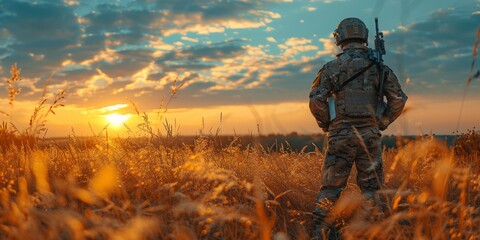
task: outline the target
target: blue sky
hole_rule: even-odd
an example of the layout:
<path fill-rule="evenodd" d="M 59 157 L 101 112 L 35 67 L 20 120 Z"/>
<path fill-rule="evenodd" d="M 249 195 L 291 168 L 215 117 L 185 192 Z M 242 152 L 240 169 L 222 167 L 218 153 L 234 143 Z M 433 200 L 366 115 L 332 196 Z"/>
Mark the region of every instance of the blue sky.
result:
<path fill-rule="evenodd" d="M 424 107 L 436 102 L 456 102 L 462 97 L 472 58 L 472 46 L 480 23 L 479 0 L 420 0 L 414 1 L 374 0 L 370 1 L 338 0 L 140 0 L 100 1 L 60 0 L 36 1 L 0 0 L 0 78 L 8 79 L 10 65 L 17 63 L 22 70 L 22 91 L 18 99 L 33 101 L 38 100 L 47 81 L 50 91 L 67 88 L 67 105 L 79 111 L 87 112 L 104 107 L 133 101 L 145 111 L 152 111 L 168 98 L 174 81 L 183 85 L 168 107 L 174 110 L 212 108 L 223 112 L 221 107 L 269 105 L 281 108 L 281 104 L 306 103 L 309 87 L 319 68 L 334 57 L 338 51 L 330 34 L 344 17 L 357 17 L 363 19 L 370 31 L 370 42 L 373 43 L 374 17 L 379 17 L 380 29 L 384 31 L 387 51 L 386 62 L 395 72 L 412 101 Z M 308 118 L 308 127 L 296 129 L 300 122 L 276 123 L 287 127 L 271 128 L 265 132 L 288 131 L 315 132 L 313 118 Z M 469 87 L 467 98 L 472 106 L 480 103 L 477 78 Z M 480 116 L 467 113 L 465 127 L 479 123 Z M 441 125 L 430 124 L 435 132 L 452 132 Z M 424 116 L 412 116 L 413 125 L 429 120 Z M 0 96 L 7 96 L 4 80 L 0 87 Z M 303 116 L 308 115 L 308 110 L 302 107 L 299 114 Z M 438 106 L 432 108 L 439 112 Z M 270 118 L 264 114 L 261 118 Z M 257 116 L 253 121 L 260 121 Z"/>

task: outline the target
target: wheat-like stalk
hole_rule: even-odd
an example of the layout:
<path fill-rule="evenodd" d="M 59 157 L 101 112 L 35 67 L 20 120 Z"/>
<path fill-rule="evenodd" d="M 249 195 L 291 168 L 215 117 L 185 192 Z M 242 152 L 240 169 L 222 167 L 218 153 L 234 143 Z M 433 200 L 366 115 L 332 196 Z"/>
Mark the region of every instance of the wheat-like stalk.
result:
<path fill-rule="evenodd" d="M 7 80 L 9 95 L 9 105 L 13 106 L 14 101 L 16 97 L 20 92 L 20 88 L 16 86 L 16 83 L 20 81 L 21 80 L 20 75 L 21 69 L 18 68 L 16 63 L 12 65 L 10 73 L 11 73 L 11 77 L 8 79 Z"/>

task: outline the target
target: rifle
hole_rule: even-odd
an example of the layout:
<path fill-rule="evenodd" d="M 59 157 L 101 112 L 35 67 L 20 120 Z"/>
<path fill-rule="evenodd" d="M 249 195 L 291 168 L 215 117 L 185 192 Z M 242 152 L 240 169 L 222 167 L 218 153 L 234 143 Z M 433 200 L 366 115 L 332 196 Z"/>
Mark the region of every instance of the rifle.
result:
<path fill-rule="evenodd" d="M 378 101 L 376 111 L 376 118 L 380 119 L 386 107 L 386 104 L 384 100 L 384 95 L 383 91 L 385 74 L 385 67 L 383 61 L 383 57 L 386 53 L 385 47 L 384 36 L 383 32 L 379 32 L 378 23 L 378 18 L 375 18 L 375 27 L 376 31 L 375 40 L 375 49 L 368 48 L 368 55 L 370 60 L 376 64 L 379 75 L 379 88 L 377 94 L 377 99 Z"/>

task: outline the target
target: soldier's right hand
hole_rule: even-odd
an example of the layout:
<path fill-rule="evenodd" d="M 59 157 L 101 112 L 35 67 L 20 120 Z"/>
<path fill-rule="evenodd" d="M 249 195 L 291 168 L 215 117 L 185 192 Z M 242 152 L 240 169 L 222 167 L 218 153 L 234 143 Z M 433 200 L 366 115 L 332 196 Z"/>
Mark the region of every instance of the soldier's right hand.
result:
<path fill-rule="evenodd" d="M 390 123 L 389 119 L 386 117 L 384 116 L 383 115 L 379 121 L 378 120 L 379 128 L 382 132 L 383 131 L 387 129 Z"/>

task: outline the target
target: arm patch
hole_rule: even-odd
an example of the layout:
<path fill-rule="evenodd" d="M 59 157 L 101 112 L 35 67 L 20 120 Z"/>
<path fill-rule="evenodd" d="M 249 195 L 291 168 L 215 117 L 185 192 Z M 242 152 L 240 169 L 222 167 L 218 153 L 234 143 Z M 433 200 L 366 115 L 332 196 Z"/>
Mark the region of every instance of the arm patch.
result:
<path fill-rule="evenodd" d="M 313 83 L 312 84 L 311 89 L 313 89 L 319 85 L 320 83 L 321 78 L 323 71 L 323 67 L 322 67 L 317 74 L 317 75 Z"/>

